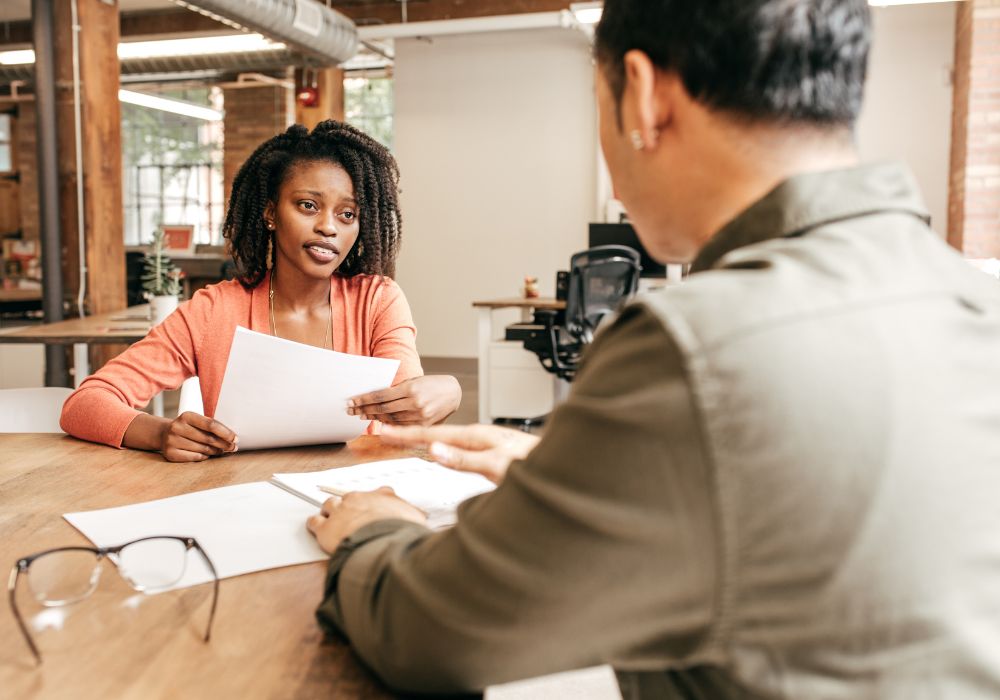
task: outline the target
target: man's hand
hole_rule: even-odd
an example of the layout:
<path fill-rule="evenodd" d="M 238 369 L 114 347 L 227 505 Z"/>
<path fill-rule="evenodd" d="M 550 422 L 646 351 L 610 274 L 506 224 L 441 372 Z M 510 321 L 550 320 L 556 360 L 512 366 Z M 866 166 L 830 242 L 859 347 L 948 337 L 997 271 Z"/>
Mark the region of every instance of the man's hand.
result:
<path fill-rule="evenodd" d="M 327 553 L 334 552 L 343 540 L 365 525 L 381 520 L 392 519 L 400 519 L 425 524 L 427 517 L 424 512 L 397 496 L 392 488 L 385 486 L 371 492 L 350 492 L 341 497 L 333 497 L 324 502 L 320 513 L 309 518 L 306 524 L 309 531 L 315 536 L 320 547 Z"/>
<path fill-rule="evenodd" d="M 426 447 L 434 459 L 443 465 L 457 470 L 478 473 L 498 484 L 502 481 L 509 465 L 514 459 L 523 459 L 540 442 L 538 437 L 521 431 L 489 425 L 477 424 L 465 426 L 443 426 L 423 428 L 409 428 L 386 426 L 383 430 L 381 439 L 388 444 L 405 447 Z"/>
<path fill-rule="evenodd" d="M 446 375 L 430 375 L 410 379 L 390 388 L 354 397 L 348 403 L 348 414 L 360 416 L 368 420 L 377 420 L 384 423 L 407 425 L 431 425 L 441 422 L 458 409 L 462 394 L 460 385 L 454 377 Z"/>
<path fill-rule="evenodd" d="M 163 432 L 160 441 L 160 450 L 167 461 L 178 462 L 200 461 L 229 452 L 236 452 L 238 439 L 236 434 L 222 423 L 193 412 L 185 412 L 172 421 Z"/>

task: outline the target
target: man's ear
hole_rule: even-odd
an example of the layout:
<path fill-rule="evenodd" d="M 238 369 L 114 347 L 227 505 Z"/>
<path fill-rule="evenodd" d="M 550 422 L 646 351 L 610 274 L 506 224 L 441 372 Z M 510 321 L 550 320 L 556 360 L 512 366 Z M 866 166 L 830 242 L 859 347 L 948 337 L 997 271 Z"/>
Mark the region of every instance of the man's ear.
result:
<path fill-rule="evenodd" d="M 647 54 L 638 50 L 629 50 L 624 57 L 624 76 L 625 82 L 622 100 L 623 123 L 626 130 L 633 134 L 637 147 L 641 144 L 645 148 L 652 148 L 657 144 L 660 127 L 664 120 L 663 106 L 659 104 L 661 95 L 657 83 L 662 75 Z"/>

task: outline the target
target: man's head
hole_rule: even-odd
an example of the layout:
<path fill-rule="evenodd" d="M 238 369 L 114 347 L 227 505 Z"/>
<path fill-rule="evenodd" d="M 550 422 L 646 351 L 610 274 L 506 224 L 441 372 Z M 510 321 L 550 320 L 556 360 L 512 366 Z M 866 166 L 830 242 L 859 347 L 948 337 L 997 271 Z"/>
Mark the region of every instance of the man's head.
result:
<path fill-rule="evenodd" d="M 653 186 L 661 187 L 660 200 L 700 196 L 684 185 L 706 186 L 713 176 L 722 187 L 739 172 L 700 172 L 701 161 L 725 158 L 723 147 L 737 156 L 744 147 L 751 158 L 755 139 L 769 141 L 771 146 L 784 135 L 812 144 L 828 139 L 847 142 L 861 107 L 870 40 L 870 16 L 866 0 L 607 0 L 596 35 L 597 85 L 602 121 L 602 142 L 618 191 L 640 229 L 645 212 L 654 197 Z M 656 177 L 673 170 L 675 179 Z"/>

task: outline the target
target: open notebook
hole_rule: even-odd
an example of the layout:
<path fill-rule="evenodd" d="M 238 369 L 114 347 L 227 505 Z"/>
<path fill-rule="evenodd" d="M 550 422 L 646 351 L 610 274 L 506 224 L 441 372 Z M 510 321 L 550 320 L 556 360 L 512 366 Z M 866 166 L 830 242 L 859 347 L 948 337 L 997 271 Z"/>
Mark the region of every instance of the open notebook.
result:
<path fill-rule="evenodd" d="M 345 490 L 370 490 L 387 485 L 429 514 L 428 527 L 443 528 L 455 523 L 455 511 L 460 501 L 495 488 L 491 482 L 479 476 L 456 472 L 422 459 L 407 458 L 306 473 L 274 475 L 270 482 L 258 482 L 206 490 L 169 498 L 106 509 L 65 514 L 64 518 L 97 546 L 112 546 L 143 537 L 158 535 L 192 536 L 198 540 L 213 562 L 220 578 L 327 559 L 305 527 L 305 522 L 329 496 L 316 487 L 322 485 Z M 182 588 L 211 581 L 211 575 L 199 557 L 189 556 L 184 577 L 172 588 Z"/>

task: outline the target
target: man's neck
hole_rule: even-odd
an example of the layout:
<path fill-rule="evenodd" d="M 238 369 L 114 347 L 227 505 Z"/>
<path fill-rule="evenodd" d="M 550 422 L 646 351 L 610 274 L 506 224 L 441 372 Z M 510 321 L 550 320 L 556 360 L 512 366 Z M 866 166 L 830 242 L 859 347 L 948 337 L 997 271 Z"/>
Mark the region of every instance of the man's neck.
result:
<path fill-rule="evenodd" d="M 724 126 L 707 150 L 704 165 L 696 171 L 703 181 L 696 184 L 703 195 L 692 199 L 689 231 L 697 251 L 723 227 L 786 180 L 800 174 L 847 168 L 858 164 L 859 158 L 850 133 L 807 128 Z"/>

